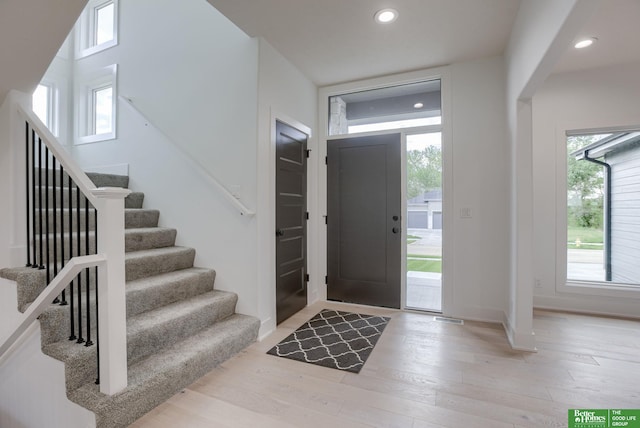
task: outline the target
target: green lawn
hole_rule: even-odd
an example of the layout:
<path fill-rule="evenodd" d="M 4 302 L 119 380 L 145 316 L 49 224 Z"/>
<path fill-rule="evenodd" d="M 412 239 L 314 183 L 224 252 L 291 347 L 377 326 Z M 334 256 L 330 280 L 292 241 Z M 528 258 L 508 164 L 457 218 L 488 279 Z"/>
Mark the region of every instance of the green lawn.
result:
<path fill-rule="evenodd" d="M 409 259 L 407 261 L 407 271 L 428 272 L 434 272 L 441 273 L 442 269 L 442 264 L 441 257 L 437 256 L 430 256 L 408 255 Z"/>
<path fill-rule="evenodd" d="M 568 248 L 573 249 L 603 249 L 603 233 L 602 229 L 589 228 L 575 227 L 568 227 Z"/>
<path fill-rule="evenodd" d="M 407 244 L 411 244 L 415 242 L 421 238 L 419 236 L 411 235 L 407 235 Z"/>

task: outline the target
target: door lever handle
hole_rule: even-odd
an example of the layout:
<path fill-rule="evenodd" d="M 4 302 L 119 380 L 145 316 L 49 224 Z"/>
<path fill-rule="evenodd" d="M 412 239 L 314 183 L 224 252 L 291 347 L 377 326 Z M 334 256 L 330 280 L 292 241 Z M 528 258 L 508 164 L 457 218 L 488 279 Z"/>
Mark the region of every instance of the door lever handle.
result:
<path fill-rule="evenodd" d="M 285 233 L 283 229 L 277 229 L 276 232 L 276 236 L 280 237 L 284 236 Z"/>
<path fill-rule="evenodd" d="M 399 228 L 397 227 L 393 227 L 392 229 L 392 233 L 397 234 L 399 232 Z"/>

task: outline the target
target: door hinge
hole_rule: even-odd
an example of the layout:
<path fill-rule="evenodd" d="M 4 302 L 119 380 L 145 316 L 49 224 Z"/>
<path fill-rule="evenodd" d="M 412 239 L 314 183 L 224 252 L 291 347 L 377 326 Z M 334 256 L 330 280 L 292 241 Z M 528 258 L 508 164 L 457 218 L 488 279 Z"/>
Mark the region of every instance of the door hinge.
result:
<path fill-rule="evenodd" d="M 328 276 L 325 276 L 325 284 L 328 284 Z"/>
<path fill-rule="evenodd" d="M 306 220 L 309 220 L 309 212 L 306 212 L 305 214 Z"/>
<path fill-rule="evenodd" d="M 310 278 L 309 274 L 305 274 L 305 282 L 309 282 Z"/>
<path fill-rule="evenodd" d="M 326 215 L 324 216 L 325 220 L 325 225 L 328 225 L 328 215 Z"/>
<path fill-rule="evenodd" d="M 309 158 L 310 156 L 311 149 L 306 149 L 306 158 Z"/>
<path fill-rule="evenodd" d="M 328 165 L 328 158 L 329 157 L 325 156 L 325 165 Z"/>

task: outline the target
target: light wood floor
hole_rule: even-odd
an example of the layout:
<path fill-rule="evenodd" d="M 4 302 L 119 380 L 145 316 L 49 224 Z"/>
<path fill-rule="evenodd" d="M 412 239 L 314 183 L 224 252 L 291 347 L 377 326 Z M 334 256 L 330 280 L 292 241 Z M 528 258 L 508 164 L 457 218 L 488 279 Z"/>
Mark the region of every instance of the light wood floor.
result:
<path fill-rule="evenodd" d="M 343 427 L 459 428 L 542 427 L 566 427 L 568 408 L 640 408 L 640 322 L 536 310 L 534 322 L 539 353 L 527 353 L 510 350 L 502 326 L 468 321 L 462 326 L 436 322 L 428 315 L 327 303 L 321 303 L 307 308 L 281 325 L 276 332 L 225 363 L 136 422 L 134 428 L 161 427 L 249 427 L 253 428 L 312 427 L 336 428 Z M 324 307 L 391 316 L 391 320 L 360 374 L 354 374 L 271 356 L 264 353 Z"/>

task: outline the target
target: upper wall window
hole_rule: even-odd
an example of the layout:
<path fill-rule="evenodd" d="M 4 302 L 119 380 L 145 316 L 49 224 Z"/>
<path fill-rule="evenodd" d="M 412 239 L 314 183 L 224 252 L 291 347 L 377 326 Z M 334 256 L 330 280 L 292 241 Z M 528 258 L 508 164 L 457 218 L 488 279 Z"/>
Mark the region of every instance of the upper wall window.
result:
<path fill-rule="evenodd" d="M 95 53 L 111 47 L 117 45 L 118 33 L 118 0 L 90 0 L 77 23 L 77 48 L 76 57 L 81 58 Z"/>
<path fill-rule="evenodd" d="M 80 144 L 115 139 L 116 133 L 117 65 L 112 65 L 83 78 L 79 77 L 76 88 L 76 116 L 78 120 L 78 126 L 76 143 Z"/>
<path fill-rule="evenodd" d="M 338 135 L 435 125 L 441 125 L 441 80 L 431 80 L 429 81 L 338 95 L 329 97 L 329 135 Z"/>
<path fill-rule="evenodd" d="M 52 133 L 57 136 L 57 124 L 56 120 L 57 112 L 56 93 L 55 88 L 52 84 L 40 83 L 32 95 L 32 110 Z"/>

